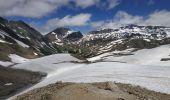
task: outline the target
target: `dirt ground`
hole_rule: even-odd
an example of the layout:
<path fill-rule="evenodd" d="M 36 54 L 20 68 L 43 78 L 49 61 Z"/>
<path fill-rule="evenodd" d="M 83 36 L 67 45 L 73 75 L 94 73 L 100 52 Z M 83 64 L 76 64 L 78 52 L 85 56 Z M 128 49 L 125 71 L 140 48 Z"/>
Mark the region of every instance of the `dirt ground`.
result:
<path fill-rule="evenodd" d="M 95 83 L 68 83 L 58 82 L 54 84 L 53 84 L 37 89 L 31 91 L 27 93 L 17 97 L 15 100 L 170 100 L 170 94 L 165 94 L 148 90 L 140 87 L 138 86 L 134 86 L 127 84 L 115 83 L 111 82 Z"/>

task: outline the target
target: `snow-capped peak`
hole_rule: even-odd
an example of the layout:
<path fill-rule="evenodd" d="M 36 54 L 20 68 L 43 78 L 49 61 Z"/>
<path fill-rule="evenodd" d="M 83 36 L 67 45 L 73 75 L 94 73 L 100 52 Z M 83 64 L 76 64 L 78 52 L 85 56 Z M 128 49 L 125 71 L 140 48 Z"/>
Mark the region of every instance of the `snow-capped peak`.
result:
<path fill-rule="evenodd" d="M 140 37 L 144 38 L 157 39 L 162 39 L 166 37 L 169 37 L 170 35 L 170 29 L 162 26 L 144 26 L 132 25 L 128 25 L 126 26 L 121 27 L 114 29 L 103 29 L 91 32 L 84 37 L 84 40 L 91 40 L 103 38 L 104 39 L 109 38 L 116 39 L 114 38 L 120 39 L 130 37 L 138 38 Z"/>
<path fill-rule="evenodd" d="M 73 33 L 77 31 L 68 30 L 63 37 L 64 38 Z"/>

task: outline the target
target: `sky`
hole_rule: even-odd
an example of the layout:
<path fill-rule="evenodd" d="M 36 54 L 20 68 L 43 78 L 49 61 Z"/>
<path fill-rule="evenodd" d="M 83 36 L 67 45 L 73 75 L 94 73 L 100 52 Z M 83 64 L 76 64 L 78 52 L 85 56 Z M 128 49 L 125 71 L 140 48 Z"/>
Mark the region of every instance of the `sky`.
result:
<path fill-rule="evenodd" d="M 131 24 L 144 25 L 158 25 L 170 27 L 170 0 L 0 0 L 0 16 L 4 17 L 10 20 L 22 20 L 30 25 L 35 28 L 43 34 L 45 34 L 53 30 L 58 27 L 67 27 L 72 29 L 76 31 L 80 31 L 84 33 L 86 33 L 90 31 L 102 28 L 115 28 L 119 27 L 123 25 Z"/>

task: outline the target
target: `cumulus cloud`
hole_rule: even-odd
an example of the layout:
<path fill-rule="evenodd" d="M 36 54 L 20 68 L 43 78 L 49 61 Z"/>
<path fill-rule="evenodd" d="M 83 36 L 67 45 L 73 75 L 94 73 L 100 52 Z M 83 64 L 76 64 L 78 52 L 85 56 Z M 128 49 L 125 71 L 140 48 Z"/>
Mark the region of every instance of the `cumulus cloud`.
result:
<path fill-rule="evenodd" d="M 124 11 L 118 11 L 114 17 L 112 17 L 114 18 L 106 21 L 104 21 L 92 22 L 91 25 L 92 27 L 99 28 L 115 28 L 119 27 L 123 25 L 131 24 L 135 24 L 142 23 L 143 19 L 143 17 L 141 16 L 135 16 L 131 15 Z M 94 23 L 97 23 L 97 25 L 94 25 Z"/>
<path fill-rule="evenodd" d="M 170 26 L 170 11 L 164 10 L 160 11 L 155 11 L 154 13 L 150 14 L 148 18 L 144 21 L 144 24 L 149 25 L 159 25 L 166 26 Z"/>
<path fill-rule="evenodd" d="M 0 16 L 21 16 L 26 17 L 39 18 L 47 15 L 57 10 L 62 7 L 67 7 L 71 5 L 75 8 L 75 7 L 79 7 L 83 9 L 84 9 L 88 7 L 100 5 L 106 1 L 98 0 L 84 0 L 86 1 L 80 0 L 0 0 Z M 108 6 L 109 4 L 109 8 L 113 8 L 117 5 L 118 5 L 117 0 L 109 0 L 106 2 Z"/>
<path fill-rule="evenodd" d="M 123 11 L 116 12 L 118 13 L 113 17 L 113 19 L 108 20 L 110 21 L 106 21 L 103 23 L 99 23 L 102 21 L 99 21 L 98 25 L 96 26 L 96 28 L 115 28 L 125 25 L 132 24 L 143 25 L 147 25 L 166 26 L 170 27 L 170 11 L 164 10 L 160 10 L 162 11 L 156 11 L 152 13 L 147 16 L 143 17 L 145 16 L 140 16 L 128 14 L 127 12 Z M 98 22 L 94 22 L 90 25 L 93 27 L 95 27 L 95 26 L 94 24 L 93 26 L 93 23 L 97 23 Z M 98 26 L 99 26 L 101 27 L 97 27 Z"/>
<path fill-rule="evenodd" d="M 106 22 L 104 21 L 97 21 L 95 22 L 91 22 L 90 25 L 95 28 L 101 27 L 101 25 L 102 25 Z"/>
<path fill-rule="evenodd" d="M 15 16 L 32 17 L 41 17 L 46 15 L 50 13 L 55 9 L 56 9 L 60 7 L 68 4 L 68 0 L 0 0 L 0 15 L 5 16 Z"/>
<path fill-rule="evenodd" d="M 82 14 L 73 15 L 75 16 L 68 15 L 62 18 L 59 18 L 49 19 L 44 26 L 39 26 L 34 23 L 30 23 L 32 24 L 30 25 L 35 27 L 42 32 L 46 33 L 47 32 L 51 31 L 56 28 L 59 27 L 63 27 L 78 26 L 84 26 L 89 25 L 89 21 L 90 21 L 92 15 L 88 13 L 80 13 Z"/>
<path fill-rule="evenodd" d="M 66 26 L 81 26 L 86 25 L 89 20 L 90 20 L 91 16 L 91 14 L 79 14 L 74 16 L 68 15 L 63 18 L 59 19 L 60 18 L 50 19 L 47 23 L 48 25 L 53 26 L 53 25 L 61 27 Z"/>
<path fill-rule="evenodd" d="M 78 7 L 85 8 L 95 5 L 100 3 L 100 0 L 84 0 L 86 1 L 78 0 L 73 1 L 75 2 Z"/>
<path fill-rule="evenodd" d="M 61 27 L 78 26 L 90 26 L 94 28 L 115 28 L 126 25 L 130 24 L 145 25 L 154 25 L 166 26 L 170 27 L 170 11 L 164 10 L 160 10 L 162 11 L 156 11 L 152 13 L 147 16 L 139 16 L 130 14 L 124 11 L 118 11 L 115 16 L 111 19 L 107 20 L 95 21 L 91 21 L 91 18 L 92 14 L 86 13 L 82 13 L 77 15 L 71 16 L 73 15 L 68 15 L 62 18 L 59 18 L 49 19 L 45 25 L 40 27 L 41 26 L 35 25 L 37 24 L 33 24 L 31 25 L 35 27 L 39 30 L 41 30 L 41 32 L 48 32 L 56 28 L 57 27 Z"/>
<path fill-rule="evenodd" d="M 108 9 L 111 9 L 117 6 L 118 4 L 119 6 L 120 0 L 107 0 L 108 4 Z"/>

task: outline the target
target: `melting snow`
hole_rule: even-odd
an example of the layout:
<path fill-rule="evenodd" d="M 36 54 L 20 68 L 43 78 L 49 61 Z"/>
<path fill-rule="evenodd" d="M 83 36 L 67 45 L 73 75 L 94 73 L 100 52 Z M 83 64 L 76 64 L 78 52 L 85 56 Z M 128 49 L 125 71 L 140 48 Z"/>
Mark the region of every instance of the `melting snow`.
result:
<path fill-rule="evenodd" d="M 80 61 L 73 57 L 68 54 L 57 54 L 40 58 L 21 64 L 14 66 L 14 68 L 18 68 L 30 70 L 35 71 L 39 71 L 48 73 L 48 76 L 43 80 L 39 83 L 23 92 L 21 94 L 29 91 L 36 88 L 48 85 L 49 84 L 57 82 L 55 81 L 74 82 L 93 82 L 114 81 L 124 83 L 128 83 L 133 85 L 137 85 L 156 91 L 170 94 L 170 63 L 169 61 L 165 62 L 161 62 L 160 59 L 164 57 L 168 57 L 169 56 L 169 52 L 170 50 L 169 45 L 165 45 L 152 49 L 148 49 L 140 50 L 134 53 L 134 55 L 124 56 L 118 57 L 110 56 L 106 57 L 105 62 L 100 62 L 89 64 L 72 63 L 69 61 Z M 101 58 L 105 56 L 110 54 L 108 53 L 96 57 L 96 59 Z M 114 61 L 116 59 L 120 61 L 126 61 L 127 63 L 114 62 L 110 62 L 110 61 Z M 130 50 L 126 50 L 127 52 L 131 51 L 131 48 Z"/>
<path fill-rule="evenodd" d="M 0 65 L 6 67 L 7 67 L 14 64 L 14 63 L 6 61 L 0 61 Z"/>
<path fill-rule="evenodd" d="M 29 48 L 29 46 L 22 42 L 15 39 L 14 39 L 20 46 L 24 47 Z"/>
<path fill-rule="evenodd" d="M 10 54 L 9 57 L 10 57 L 12 62 L 17 63 L 21 63 L 28 62 L 30 60 L 25 58 L 24 58 L 15 54 Z"/>
<path fill-rule="evenodd" d="M 0 39 L 0 42 L 5 43 L 7 42 L 5 41 Z"/>
<path fill-rule="evenodd" d="M 3 85 L 9 86 L 14 84 L 12 83 L 7 83 Z"/>

